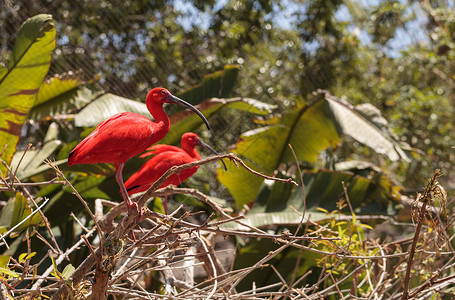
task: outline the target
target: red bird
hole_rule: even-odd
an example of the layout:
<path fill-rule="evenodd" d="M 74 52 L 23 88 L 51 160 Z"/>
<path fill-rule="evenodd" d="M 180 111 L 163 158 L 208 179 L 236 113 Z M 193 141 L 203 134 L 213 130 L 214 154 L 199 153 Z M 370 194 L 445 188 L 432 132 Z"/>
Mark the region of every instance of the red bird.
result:
<path fill-rule="evenodd" d="M 217 152 L 200 140 L 199 136 L 195 133 L 187 132 L 182 135 L 181 142 L 181 148 L 173 146 L 162 144 L 155 145 L 148 149 L 152 151 L 143 154 L 139 157 L 143 157 L 155 155 L 148 161 L 124 183 L 129 195 L 145 191 L 169 169 L 173 167 L 200 160 L 200 155 L 194 146 L 202 146 L 217 154 Z M 178 186 L 182 182 L 193 175 L 200 166 L 196 166 L 181 171 L 177 174 L 172 175 L 160 186 L 161 188 L 172 184 Z M 167 196 L 162 204 L 167 214 Z"/>
<path fill-rule="evenodd" d="M 130 158 L 144 151 L 149 147 L 163 138 L 169 132 L 170 126 L 170 122 L 169 118 L 163 109 L 163 103 L 174 103 L 190 109 L 201 117 L 209 130 L 210 128 L 209 123 L 202 113 L 190 104 L 179 98 L 172 95 L 167 89 L 158 87 L 153 89 L 147 94 L 146 101 L 147 108 L 154 118 L 155 122 L 139 114 L 130 112 L 125 112 L 116 114 L 99 124 L 96 129 L 76 146 L 70 153 L 68 159 L 68 165 L 81 164 L 108 163 L 114 163 L 117 169 L 115 177 L 121 189 L 121 193 L 128 211 L 132 208 L 137 209 L 140 216 L 140 211 L 136 203 L 131 202 L 123 182 L 122 173 L 125 162 Z"/>

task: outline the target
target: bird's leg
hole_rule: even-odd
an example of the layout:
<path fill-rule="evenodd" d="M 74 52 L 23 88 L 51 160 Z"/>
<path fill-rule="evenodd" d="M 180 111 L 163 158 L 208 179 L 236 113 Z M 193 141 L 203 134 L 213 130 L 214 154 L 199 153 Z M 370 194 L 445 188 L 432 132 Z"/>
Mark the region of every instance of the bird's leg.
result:
<path fill-rule="evenodd" d="M 124 200 L 127 210 L 128 214 L 130 210 L 130 209 L 135 208 L 138 214 L 137 218 L 138 220 L 140 219 L 142 215 L 142 211 L 138 206 L 136 202 L 132 202 L 128 195 L 126 188 L 124 184 L 122 175 L 124 164 L 125 163 L 119 163 L 121 164 L 116 164 L 117 170 L 115 177 L 118 184 L 119 184 L 121 191 L 122 196 Z"/>

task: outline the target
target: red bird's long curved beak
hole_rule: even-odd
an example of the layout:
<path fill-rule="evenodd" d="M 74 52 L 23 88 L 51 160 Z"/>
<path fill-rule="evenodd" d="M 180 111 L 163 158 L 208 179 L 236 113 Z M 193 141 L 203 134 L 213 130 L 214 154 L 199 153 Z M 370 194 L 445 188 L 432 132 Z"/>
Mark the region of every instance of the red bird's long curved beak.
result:
<path fill-rule="evenodd" d="M 207 144 L 205 143 L 200 140 L 199 141 L 199 145 L 211 151 L 216 155 L 218 155 L 220 154 L 211 147 Z M 227 171 L 227 167 L 222 159 L 219 160 L 222 162 L 222 163 L 224 167 L 225 171 Z"/>
<path fill-rule="evenodd" d="M 187 108 L 191 110 L 199 116 L 204 122 L 209 130 L 211 129 L 207 119 L 205 117 L 199 110 L 189 103 L 169 93 L 167 100 L 170 102 L 168 103 L 174 103 Z"/>

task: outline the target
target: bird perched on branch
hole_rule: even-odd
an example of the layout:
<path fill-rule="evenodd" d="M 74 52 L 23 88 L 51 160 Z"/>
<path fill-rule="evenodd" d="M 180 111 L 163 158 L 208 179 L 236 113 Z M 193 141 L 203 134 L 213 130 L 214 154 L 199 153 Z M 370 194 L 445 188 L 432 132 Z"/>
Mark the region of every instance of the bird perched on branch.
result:
<path fill-rule="evenodd" d="M 94 131 L 78 144 L 70 153 L 68 159 L 68 165 L 81 164 L 108 163 L 114 163 L 117 170 L 115 177 L 118 184 L 128 212 L 133 208 L 137 210 L 140 217 L 141 212 L 136 203 L 131 202 L 124 184 L 122 174 L 125 162 L 130 158 L 141 153 L 149 147 L 159 141 L 169 132 L 170 126 L 170 122 L 169 118 L 163 109 L 163 103 L 174 103 L 190 109 L 202 118 L 208 129 L 210 129 L 209 123 L 200 111 L 190 104 L 179 98 L 171 94 L 167 89 L 158 87 L 149 91 L 146 98 L 146 105 L 149 111 L 156 121 L 153 121 L 139 114 L 130 112 L 125 112 L 116 114 L 99 124 Z"/>
<path fill-rule="evenodd" d="M 216 154 L 219 154 L 208 145 L 201 140 L 197 134 L 190 132 L 182 134 L 181 143 L 181 148 L 174 146 L 162 144 L 155 145 L 149 148 L 150 152 L 144 153 L 140 157 L 154 156 L 149 160 L 135 173 L 124 183 L 129 195 L 145 191 L 169 169 L 174 166 L 178 166 L 200 160 L 200 155 L 195 146 L 201 146 L 211 151 Z M 181 171 L 177 174 L 171 176 L 159 187 L 161 188 L 171 184 L 177 186 L 190 177 L 198 170 L 199 166 L 195 166 Z M 167 195 L 162 204 L 167 214 Z M 226 169 L 225 163 L 221 161 Z"/>

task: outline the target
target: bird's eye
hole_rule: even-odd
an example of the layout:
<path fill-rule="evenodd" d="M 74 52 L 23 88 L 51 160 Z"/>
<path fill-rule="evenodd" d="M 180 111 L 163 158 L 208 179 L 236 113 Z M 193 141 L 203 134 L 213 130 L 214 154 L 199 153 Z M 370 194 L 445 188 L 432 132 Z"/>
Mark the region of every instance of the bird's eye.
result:
<path fill-rule="evenodd" d="M 165 95 L 167 93 L 165 92 L 167 91 L 163 90 L 162 89 L 161 94 Z"/>

